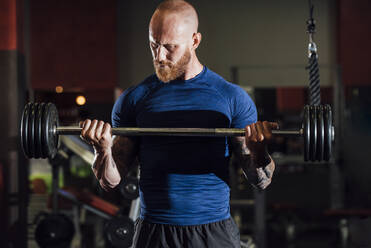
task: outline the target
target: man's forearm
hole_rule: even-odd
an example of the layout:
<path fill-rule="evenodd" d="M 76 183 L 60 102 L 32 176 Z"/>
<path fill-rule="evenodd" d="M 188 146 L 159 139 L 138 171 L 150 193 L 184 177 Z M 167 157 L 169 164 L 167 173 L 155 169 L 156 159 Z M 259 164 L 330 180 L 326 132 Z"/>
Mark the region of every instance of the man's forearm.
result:
<path fill-rule="evenodd" d="M 247 159 L 246 158 L 245 163 L 242 167 L 244 171 L 245 175 L 251 183 L 253 185 L 260 189 L 265 189 L 271 182 L 275 166 L 273 159 L 267 154 L 265 158 L 263 159 L 258 159 L 252 155 Z"/>
<path fill-rule="evenodd" d="M 121 177 L 121 176 L 118 169 L 116 164 L 113 158 L 111 149 L 103 151 L 95 151 L 95 155 L 93 164 L 92 168 L 94 173 L 100 184 L 105 190 L 108 190 L 115 187 L 120 183 Z"/>
<path fill-rule="evenodd" d="M 236 137 L 232 139 L 233 149 L 235 157 L 238 161 L 239 165 L 243 170 L 244 174 L 251 184 L 261 189 L 265 189 L 271 182 L 273 174 L 275 168 L 275 164 L 273 160 L 268 153 L 266 149 L 262 150 L 259 152 L 251 153 L 246 146 L 245 139 L 244 137 Z"/>

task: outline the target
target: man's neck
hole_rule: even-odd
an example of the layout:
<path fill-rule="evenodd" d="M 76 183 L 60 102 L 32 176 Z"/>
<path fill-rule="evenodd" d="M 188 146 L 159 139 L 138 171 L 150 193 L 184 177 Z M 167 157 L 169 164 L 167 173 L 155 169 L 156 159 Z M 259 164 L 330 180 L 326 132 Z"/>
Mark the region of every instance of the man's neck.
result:
<path fill-rule="evenodd" d="M 203 68 L 203 65 L 201 64 L 196 56 L 194 56 L 191 60 L 189 64 L 189 66 L 186 70 L 184 76 L 184 80 L 188 80 L 193 78 L 198 75 L 198 74 L 202 72 Z"/>

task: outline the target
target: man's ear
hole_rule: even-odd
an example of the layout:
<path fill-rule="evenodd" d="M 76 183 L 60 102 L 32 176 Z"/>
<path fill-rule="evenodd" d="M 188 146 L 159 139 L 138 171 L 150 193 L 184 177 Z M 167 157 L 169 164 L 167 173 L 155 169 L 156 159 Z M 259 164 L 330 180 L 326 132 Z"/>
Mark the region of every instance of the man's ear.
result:
<path fill-rule="evenodd" d="M 202 37 L 201 33 L 197 32 L 198 33 L 194 33 L 193 36 L 193 49 L 196 50 L 201 42 Z"/>

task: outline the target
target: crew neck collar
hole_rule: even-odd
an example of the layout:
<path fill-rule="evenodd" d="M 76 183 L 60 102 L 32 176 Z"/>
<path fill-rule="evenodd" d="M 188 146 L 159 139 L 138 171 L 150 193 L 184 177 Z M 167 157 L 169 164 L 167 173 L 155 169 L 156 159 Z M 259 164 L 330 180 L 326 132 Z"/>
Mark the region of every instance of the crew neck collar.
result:
<path fill-rule="evenodd" d="M 177 83 L 175 84 L 182 83 L 189 83 L 194 81 L 200 78 L 206 73 L 207 69 L 206 65 L 205 67 L 204 65 L 203 68 L 201 72 L 194 77 L 187 80 L 182 80 L 176 79 L 171 81 L 167 83 L 165 83 L 158 78 L 156 74 L 156 76 L 159 82 L 163 83 L 164 84 L 172 84 Z"/>

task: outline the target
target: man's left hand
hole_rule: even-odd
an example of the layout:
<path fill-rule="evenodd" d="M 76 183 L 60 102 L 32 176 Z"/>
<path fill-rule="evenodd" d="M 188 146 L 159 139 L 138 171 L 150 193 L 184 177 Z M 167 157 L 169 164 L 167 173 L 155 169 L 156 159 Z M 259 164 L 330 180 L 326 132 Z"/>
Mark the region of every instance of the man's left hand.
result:
<path fill-rule="evenodd" d="M 245 137 L 246 145 L 249 150 L 253 160 L 259 165 L 263 166 L 266 165 L 270 162 L 270 157 L 267 150 L 267 145 L 272 139 L 272 130 L 278 129 L 278 123 L 265 121 L 261 122 L 262 121 L 257 121 L 257 122 L 249 125 L 245 127 L 246 132 L 245 133 Z"/>

